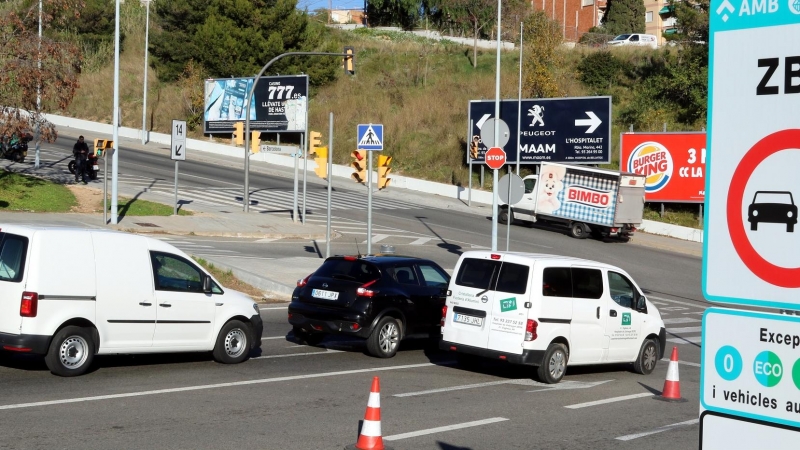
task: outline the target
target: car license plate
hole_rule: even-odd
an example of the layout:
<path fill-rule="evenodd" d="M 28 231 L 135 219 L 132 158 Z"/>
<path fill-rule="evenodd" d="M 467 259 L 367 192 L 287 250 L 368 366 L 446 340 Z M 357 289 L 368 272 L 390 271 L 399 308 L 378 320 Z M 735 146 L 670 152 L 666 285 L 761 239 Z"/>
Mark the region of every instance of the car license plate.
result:
<path fill-rule="evenodd" d="M 312 289 L 312 297 L 321 299 L 330 300 L 337 300 L 339 295 L 338 292 L 316 289 Z"/>
<path fill-rule="evenodd" d="M 479 317 L 455 313 L 454 318 L 454 322 L 460 323 L 477 326 L 482 326 L 483 322 L 483 318 Z"/>
<path fill-rule="evenodd" d="M 93 165 L 93 169 L 94 171 L 98 171 L 99 170 L 99 166 L 97 165 Z"/>

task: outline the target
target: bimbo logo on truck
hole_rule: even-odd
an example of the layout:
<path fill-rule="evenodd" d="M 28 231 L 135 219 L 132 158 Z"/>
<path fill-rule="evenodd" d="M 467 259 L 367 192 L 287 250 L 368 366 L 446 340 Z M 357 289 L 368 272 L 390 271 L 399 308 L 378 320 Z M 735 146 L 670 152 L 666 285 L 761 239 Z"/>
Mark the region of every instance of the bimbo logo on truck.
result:
<path fill-rule="evenodd" d="M 596 208 L 608 208 L 611 202 L 610 193 L 605 191 L 601 191 L 578 185 L 568 186 L 566 194 L 567 201 L 576 203 Z"/>
<path fill-rule="evenodd" d="M 646 176 L 645 189 L 646 192 L 656 192 L 664 188 L 669 182 L 672 176 L 673 168 L 673 161 L 670 152 L 662 145 L 656 142 L 649 141 L 641 144 L 636 147 L 631 154 L 628 160 L 627 169 L 630 172 Z"/>

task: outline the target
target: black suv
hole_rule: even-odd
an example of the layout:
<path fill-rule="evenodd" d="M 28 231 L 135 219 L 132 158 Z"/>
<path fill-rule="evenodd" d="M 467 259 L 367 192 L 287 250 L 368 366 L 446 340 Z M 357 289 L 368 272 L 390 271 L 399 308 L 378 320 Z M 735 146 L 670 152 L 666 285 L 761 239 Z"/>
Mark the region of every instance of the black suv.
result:
<path fill-rule="evenodd" d="M 442 314 L 450 277 L 440 266 L 430 260 L 392 255 L 359 257 L 349 256 L 330 257 L 312 274 L 298 282 L 288 309 L 288 318 L 296 338 L 311 345 L 316 345 L 329 333 L 367 338 L 367 351 L 374 356 L 385 358 L 394 356 L 401 340 L 409 336 L 423 334 L 438 337 Z"/>

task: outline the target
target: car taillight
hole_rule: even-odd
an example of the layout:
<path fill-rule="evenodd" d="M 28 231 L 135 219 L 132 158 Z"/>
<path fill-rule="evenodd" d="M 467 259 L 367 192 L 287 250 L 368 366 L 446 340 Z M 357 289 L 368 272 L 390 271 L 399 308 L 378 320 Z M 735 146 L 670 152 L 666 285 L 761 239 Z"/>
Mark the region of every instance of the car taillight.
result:
<path fill-rule="evenodd" d="M 313 274 L 313 273 L 302 279 L 297 281 L 297 287 L 304 287 L 306 284 L 307 286 L 308 281 Z"/>
<path fill-rule="evenodd" d="M 34 292 L 27 292 L 27 291 L 22 294 L 20 306 L 20 317 L 36 317 L 38 310 L 38 294 Z"/>
<path fill-rule="evenodd" d="M 444 327 L 445 325 L 445 321 L 447 313 L 447 309 L 448 309 L 447 305 L 443 305 L 445 306 L 442 306 L 442 310 L 441 323 L 440 322 L 441 327 Z"/>
<path fill-rule="evenodd" d="M 538 336 L 537 335 L 538 322 L 528 318 L 526 326 L 525 341 L 531 341 L 535 340 Z"/>
<path fill-rule="evenodd" d="M 366 283 L 359 287 L 358 287 L 356 292 L 357 296 L 366 297 L 372 297 L 375 295 L 375 291 L 367 288 L 378 281 L 377 279 Z"/>

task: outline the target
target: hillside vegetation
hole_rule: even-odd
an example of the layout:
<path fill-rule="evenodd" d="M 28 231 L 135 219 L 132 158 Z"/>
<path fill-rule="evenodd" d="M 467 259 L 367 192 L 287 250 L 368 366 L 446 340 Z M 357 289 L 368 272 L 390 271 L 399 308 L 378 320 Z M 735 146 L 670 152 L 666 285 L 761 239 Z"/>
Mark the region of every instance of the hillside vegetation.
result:
<path fill-rule="evenodd" d="M 309 117 L 311 129 L 323 132 L 323 142 L 327 142 L 328 114 L 334 112 L 334 163 L 348 164 L 356 141 L 356 124 L 361 123 L 383 123 L 385 127 L 385 153 L 393 157 L 393 173 L 466 186 L 469 176 L 465 161 L 468 101 L 493 98 L 495 82 L 495 51 L 478 51 L 475 68 L 472 48 L 445 41 L 433 41 L 407 33 L 362 29 L 349 31 L 325 28 L 326 40 L 354 46 L 356 50 L 356 76 L 338 75 L 335 80 L 321 86 L 312 86 Z M 619 134 L 633 125 L 637 131 L 662 131 L 665 122 L 669 130 L 698 130 L 704 125 L 705 115 L 703 94 L 705 69 L 698 67 L 682 82 L 696 85 L 696 91 L 675 94 L 682 86 L 666 82 L 679 65 L 681 55 L 677 47 L 658 50 L 616 49 L 613 53 L 582 48 L 571 49 L 559 47 L 548 53 L 526 44 L 523 97 L 530 98 L 532 92 L 555 92 L 554 96 L 613 95 L 613 167 L 617 166 Z M 182 77 L 175 83 L 162 82 L 153 68 L 149 70 L 148 130 L 167 133 L 172 119 L 196 119 L 202 110 L 203 70 L 190 64 Z M 122 126 L 136 128 L 142 127 L 142 107 L 144 56 L 144 9 L 133 1 L 123 5 L 124 50 L 121 57 L 121 90 Z M 96 121 L 111 123 L 113 83 L 113 48 L 100 46 L 98 50 L 85 56 L 78 94 L 64 114 Z M 506 99 L 517 99 L 519 50 L 502 53 L 501 96 Z M 551 61 L 529 61 L 530 55 L 550 55 Z M 202 123 L 191 132 L 196 137 L 202 137 Z M 281 135 L 281 142 L 292 140 L 291 136 Z M 231 136 L 215 136 L 226 142 Z M 476 182 L 479 170 L 476 166 L 473 176 Z M 526 42 L 536 41 L 526 34 Z"/>

